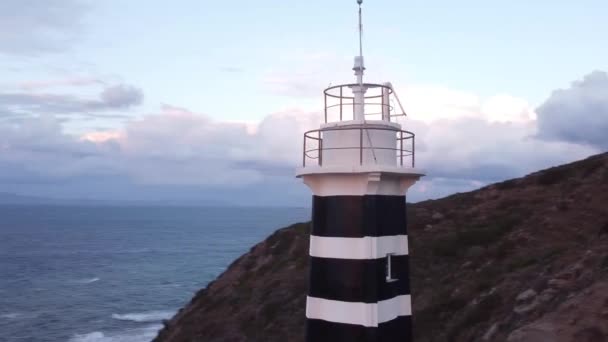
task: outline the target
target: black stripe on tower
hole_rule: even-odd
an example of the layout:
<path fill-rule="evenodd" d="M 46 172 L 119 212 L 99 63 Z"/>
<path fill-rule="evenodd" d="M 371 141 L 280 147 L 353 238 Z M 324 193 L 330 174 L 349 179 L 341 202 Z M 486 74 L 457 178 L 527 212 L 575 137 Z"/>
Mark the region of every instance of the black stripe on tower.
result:
<path fill-rule="evenodd" d="M 411 316 L 401 316 L 386 323 L 382 323 L 377 327 L 366 327 L 357 325 L 329 322 L 316 319 L 311 319 L 307 320 L 306 328 L 307 334 L 307 341 L 312 342 L 332 341 L 333 342 L 346 341 L 351 342 L 376 341 L 380 342 L 389 341 L 410 342 L 412 337 L 412 321 Z"/>
<path fill-rule="evenodd" d="M 407 235 L 405 196 L 369 195 L 363 196 L 328 196 L 324 197 L 318 196 L 313 196 L 312 235 L 330 237 L 351 237 Z"/>
<path fill-rule="evenodd" d="M 410 294 L 408 255 L 391 257 L 392 277 L 398 280 L 390 282 L 386 281 L 387 258 L 360 260 L 310 257 L 311 274 L 309 289 L 309 295 L 313 297 L 350 302 L 374 303 L 401 295 Z"/>
<path fill-rule="evenodd" d="M 396 255 L 391 257 L 392 278 L 396 281 L 387 281 L 387 257 L 375 259 L 352 259 L 311 256 L 309 296 L 325 300 L 352 303 L 366 303 L 372 305 L 410 293 L 408 255 Z M 363 196 L 313 196 L 313 215 L 312 235 L 325 238 L 340 238 L 391 237 L 407 235 L 405 196 L 373 195 Z M 376 342 L 411 341 L 411 316 L 400 315 L 385 322 L 381 321 L 375 326 L 367 326 L 356 324 L 337 323 L 341 320 L 331 321 L 311 318 L 307 319 L 307 342 L 338 342 L 355 341 Z"/>

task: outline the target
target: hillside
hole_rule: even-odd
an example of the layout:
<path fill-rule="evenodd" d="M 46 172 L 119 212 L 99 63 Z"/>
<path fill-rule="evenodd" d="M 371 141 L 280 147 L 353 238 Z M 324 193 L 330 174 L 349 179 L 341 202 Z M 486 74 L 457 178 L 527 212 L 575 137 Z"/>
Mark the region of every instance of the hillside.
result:
<path fill-rule="evenodd" d="M 408 206 L 415 341 L 425 341 L 594 342 L 608 341 L 608 153 L 577 162 L 545 170 L 520 178 L 492 185 L 473 192 L 457 194 L 442 199 L 422 202 Z M 308 223 L 301 223 L 279 230 L 238 259 L 216 280 L 197 293 L 190 303 L 164 325 L 155 342 L 205 341 L 303 341 L 305 296 L 307 285 Z"/>

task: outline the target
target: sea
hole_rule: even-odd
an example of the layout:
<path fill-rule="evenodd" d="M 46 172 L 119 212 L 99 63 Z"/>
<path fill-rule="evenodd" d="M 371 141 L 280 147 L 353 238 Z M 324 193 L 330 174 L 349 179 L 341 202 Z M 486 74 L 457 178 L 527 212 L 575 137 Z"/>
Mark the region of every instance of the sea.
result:
<path fill-rule="evenodd" d="M 224 271 L 230 263 L 277 229 L 296 222 L 310 220 L 310 208 L 193 207 L 29 206 L 0 206 L 0 342 L 44 341 L 79 342 L 142 342 L 152 340 L 162 325 L 162 320 L 168 319 L 198 291 Z"/>

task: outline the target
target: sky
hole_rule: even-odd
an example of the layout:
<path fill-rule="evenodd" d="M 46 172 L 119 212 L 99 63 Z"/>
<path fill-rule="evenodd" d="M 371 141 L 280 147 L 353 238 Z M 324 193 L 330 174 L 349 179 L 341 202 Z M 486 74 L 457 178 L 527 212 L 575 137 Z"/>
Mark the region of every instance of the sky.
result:
<path fill-rule="evenodd" d="M 353 82 L 352 61 L 358 50 L 356 1 L 234 1 L 2 0 L 0 8 L 0 191 L 22 195 L 77 199 L 176 201 L 195 204 L 224 203 L 244 205 L 310 205 L 310 192 L 293 174 L 301 158 L 302 132 L 320 126 L 325 86 Z M 399 122 L 417 136 L 417 165 L 428 174 L 408 192 L 408 200 L 417 201 L 465 191 L 608 150 L 608 45 L 603 41 L 608 28 L 608 3 L 604 1 L 413 1 L 365 0 L 363 6 L 365 81 L 393 83 L 409 116 Z"/>

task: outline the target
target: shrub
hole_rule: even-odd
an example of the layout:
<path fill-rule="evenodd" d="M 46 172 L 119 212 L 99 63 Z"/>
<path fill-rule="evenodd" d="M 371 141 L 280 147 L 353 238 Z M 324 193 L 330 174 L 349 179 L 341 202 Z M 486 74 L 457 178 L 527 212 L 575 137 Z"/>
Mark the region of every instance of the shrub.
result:
<path fill-rule="evenodd" d="M 552 185 L 563 181 L 569 177 L 569 170 L 564 167 L 555 167 L 542 172 L 537 179 L 537 184 L 545 186 Z"/>
<path fill-rule="evenodd" d="M 518 187 L 517 180 L 508 180 L 498 183 L 496 183 L 495 186 L 497 189 L 502 191 L 507 190 L 513 189 Z"/>
<path fill-rule="evenodd" d="M 496 259 L 503 259 L 508 256 L 512 255 L 512 251 L 515 249 L 516 245 L 513 241 L 509 240 L 504 240 L 499 243 L 496 247 L 496 248 L 490 251 L 492 256 Z"/>
<path fill-rule="evenodd" d="M 588 159 L 580 162 L 583 170 L 583 177 L 587 177 L 591 175 L 600 168 L 603 167 L 605 163 L 603 159 L 590 158 Z"/>
<path fill-rule="evenodd" d="M 431 246 L 432 253 L 437 256 L 452 257 L 460 255 L 468 248 L 472 246 L 485 246 L 490 245 L 496 242 L 518 224 L 521 222 L 521 217 L 512 214 L 507 216 L 497 218 L 493 225 L 475 226 L 471 228 L 459 230 L 448 234 L 444 237 L 436 239 Z"/>
<path fill-rule="evenodd" d="M 479 303 L 473 306 L 467 311 L 463 317 L 455 322 L 448 331 L 447 336 L 448 340 L 451 341 L 456 340 L 462 330 L 480 323 L 488 321 L 491 317 L 495 309 L 500 307 L 503 303 L 502 299 L 498 293 L 493 293 L 481 299 Z"/>
<path fill-rule="evenodd" d="M 535 256 L 527 255 L 519 255 L 514 257 L 507 262 L 506 267 L 507 271 L 511 272 L 520 269 L 536 264 L 538 260 Z"/>
<path fill-rule="evenodd" d="M 605 256 L 602 261 L 601 264 L 601 268 L 604 270 L 608 270 L 608 256 Z"/>

